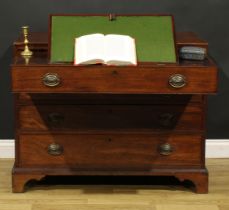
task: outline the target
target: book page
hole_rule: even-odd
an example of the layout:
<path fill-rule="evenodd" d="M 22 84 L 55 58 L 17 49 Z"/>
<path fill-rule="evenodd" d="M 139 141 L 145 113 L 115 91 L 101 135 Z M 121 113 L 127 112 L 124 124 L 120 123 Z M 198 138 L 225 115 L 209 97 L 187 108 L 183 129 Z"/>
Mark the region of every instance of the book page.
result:
<path fill-rule="evenodd" d="M 86 64 L 103 63 L 104 53 L 104 35 L 102 34 L 91 34 L 89 35 L 82 36 L 80 37 L 75 39 L 75 53 L 74 64 L 77 65 L 82 64 Z"/>
<path fill-rule="evenodd" d="M 105 42 L 104 46 L 105 50 L 105 57 L 104 59 L 106 64 L 111 65 L 137 65 L 136 54 L 135 41 L 132 37 L 125 35 L 118 35 L 110 34 L 105 36 Z"/>

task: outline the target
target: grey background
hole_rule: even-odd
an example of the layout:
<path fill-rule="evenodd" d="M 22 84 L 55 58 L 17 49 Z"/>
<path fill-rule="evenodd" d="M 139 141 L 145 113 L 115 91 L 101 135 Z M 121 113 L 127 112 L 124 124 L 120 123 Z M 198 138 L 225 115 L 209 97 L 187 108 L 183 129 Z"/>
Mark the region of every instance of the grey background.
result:
<path fill-rule="evenodd" d="M 208 100 L 209 103 L 207 121 L 208 128 L 207 137 L 219 139 L 224 138 L 229 138 L 229 61 L 228 57 L 229 45 L 229 29 L 228 25 L 229 15 L 229 0 L 194 0 L 190 1 L 178 0 L 157 0 L 153 1 L 149 0 L 57 0 L 23 0 L 17 1 L 9 0 L 7 1 L 0 1 L 0 58 L 0 139 L 10 139 L 14 138 L 14 130 L 13 98 L 10 89 L 11 85 L 10 76 L 10 65 L 12 57 L 11 52 L 11 46 L 13 42 L 17 37 L 20 31 L 21 25 L 29 25 L 32 31 L 48 31 L 48 14 L 53 13 L 140 13 L 169 13 L 175 16 L 176 31 L 194 31 L 202 38 L 206 39 L 209 43 L 210 49 L 210 53 L 217 62 L 220 68 L 219 81 L 219 92 L 217 96 L 210 96 Z"/>

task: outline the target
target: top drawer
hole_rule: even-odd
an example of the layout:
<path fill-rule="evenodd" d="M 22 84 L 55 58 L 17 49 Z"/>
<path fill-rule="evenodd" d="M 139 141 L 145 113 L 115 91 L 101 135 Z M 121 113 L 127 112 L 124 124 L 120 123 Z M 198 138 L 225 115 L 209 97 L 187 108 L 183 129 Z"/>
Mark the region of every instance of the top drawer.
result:
<path fill-rule="evenodd" d="M 196 94 L 215 93 L 217 90 L 217 69 L 214 65 L 208 66 L 203 65 L 200 67 L 194 65 L 190 66 L 181 66 L 172 65 L 150 67 L 117 67 L 96 65 L 83 67 L 77 67 L 70 65 L 31 65 L 25 66 L 21 65 L 12 65 L 12 90 L 15 92 L 40 93 L 103 93 L 126 94 L 175 94 L 179 93 L 188 94 Z"/>

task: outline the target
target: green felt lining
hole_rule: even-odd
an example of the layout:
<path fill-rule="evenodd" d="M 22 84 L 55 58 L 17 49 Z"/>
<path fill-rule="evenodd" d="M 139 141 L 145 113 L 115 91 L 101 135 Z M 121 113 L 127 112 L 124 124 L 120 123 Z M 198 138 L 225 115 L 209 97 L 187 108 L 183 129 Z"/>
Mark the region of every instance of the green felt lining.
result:
<path fill-rule="evenodd" d="M 52 16 L 51 41 L 51 54 L 50 56 L 51 62 L 72 62 L 74 58 L 74 42 L 75 38 L 83 35 L 95 33 L 112 34 L 118 34 L 129 35 L 135 39 L 136 43 L 137 56 L 138 62 L 176 62 L 176 55 L 174 43 L 173 27 L 172 16 L 117 16 L 116 20 L 110 22 L 108 16 Z"/>

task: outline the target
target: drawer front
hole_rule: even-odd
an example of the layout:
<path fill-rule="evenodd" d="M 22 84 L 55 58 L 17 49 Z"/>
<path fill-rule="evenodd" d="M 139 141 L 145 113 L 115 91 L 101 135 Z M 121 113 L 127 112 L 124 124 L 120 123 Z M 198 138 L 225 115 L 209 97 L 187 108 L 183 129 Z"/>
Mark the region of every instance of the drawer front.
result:
<path fill-rule="evenodd" d="M 20 129 L 27 131 L 68 131 L 66 130 L 75 131 L 95 130 L 98 131 L 116 131 L 120 130 L 125 131 L 136 131 L 146 130 L 150 131 L 159 130 L 203 130 L 203 123 L 202 116 L 203 118 L 202 108 L 197 105 L 191 105 L 187 106 L 183 105 L 111 105 L 45 105 L 38 105 L 36 106 L 20 106 L 19 115 Z"/>
<path fill-rule="evenodd" d="M 40 134 L 34 135 L 24 135 L 19 136 L 19 163 L 20 167 L 74 167 L 79 169 L 94 170 L 92 169 L 111 170 L 133 170 L 150 170 L 154 168 L 167 168 L 192 166 L 201 167 L 201 157 L 202 153 L 201 151 L 203 143 L 201 136 L 196 134 L 191 135 L 173 134 L 144 134 L 140 135 L 130 134 L 91 135 L 93 134 L 77 135 L 44 135 Z"/>
<path fill-rule="evenodd" d="M 214 66 L 208 67 L 202 64 L 200 67 L 194 66 L 183 66 L 159 67 L 107 67 L 101 66 L 79 67 L 75 67 L 71 65 L 65 65 L 65 67 L 52 65 L 48 66 L 29 66 L 12 66 L 12 89 L 14 92 L 41 93 L 104 93 L 127 94 L 156 94 L 161 93 L 166 94 L 187 93 L 185 94 L 208 93 L 215 93 L 217 89 L 217 70 Z"/>

